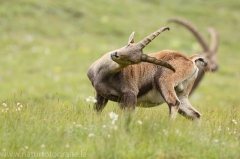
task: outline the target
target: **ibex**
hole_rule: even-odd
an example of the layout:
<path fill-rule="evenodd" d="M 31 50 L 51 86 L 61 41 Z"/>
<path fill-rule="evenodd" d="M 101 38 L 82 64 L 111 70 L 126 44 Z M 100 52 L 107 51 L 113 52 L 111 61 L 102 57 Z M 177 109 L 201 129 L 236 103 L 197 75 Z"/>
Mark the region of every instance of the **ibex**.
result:
<path fill-rule="evenodd" d="M 138 43 L 134 43 L 134 33 L 131 34 L 127 45 L 119 49 L 107 53 L 91 65 L 87 73 L 88 76 L 92 84 L 96 91 L 96 97 L 97 101 L 94 105 L 94 107 L 97 111 L 101 111 L 105 106 L 109 100 L 118 102 L 121 108 L 130 109 L 135 109 L 136 106 L 143 107 L 151 107 L 159 105 L 165 102 L 169 105 L 170 118 L 175 118 L 177 112 L 186 117 L 192 119 L 199 119 L 201 115 L 198 111 L 193 108 L 188 99 L 188 96 L 196 78 L 199 70 L 196 64 L 199 60 L 207 72 L 207 63 L 201 56 L 195 55 L 188 57 L 176 51 L 166 50 L 160 51 L 160 52 L 147 55 L 142 53 L 143 48 L 149 44 L 152 40 L 165 30 L 169 30 L 169 27 L 164 27 L 151 34 Z"/>
<path fill-rule="evenodd" d="M 210 70 L 213 72 L 217 71 L 219 66 L 218 67 L 217 56 L 217 52 L 219 40 L 219 37 L 217 31 L 213 28 L 209 28 L 208 30 L 210 34 L 210 39 L 211 39 L 210 43 L 210 47 L 207 43 L 197 29 L 197 28 L 188 22 L 182 19 L 169 19 L 169 22 L 174 22 L 178 24 L 182 25 L 188 29 L 194 36 L 197 40 L 201 46 L 203 50 L 203 52 L 198 54 L 200 54 L 205 58 L 208 63 Z M 190 94 L 196 89 L 200 82 L 203 78 L 205 73 L 204 69 L 200 66 L 198 65 L 199 70 L 198 73 L 197 79 L 195 81 L 191 91 Z"/>

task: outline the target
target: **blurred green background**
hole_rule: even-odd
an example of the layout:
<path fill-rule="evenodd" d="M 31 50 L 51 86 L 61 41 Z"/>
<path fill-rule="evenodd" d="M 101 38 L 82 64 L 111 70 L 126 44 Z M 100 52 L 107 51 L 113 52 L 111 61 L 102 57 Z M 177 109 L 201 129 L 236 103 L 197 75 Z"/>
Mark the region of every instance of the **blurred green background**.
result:
<path fill-rule="evenodd" d="M 240 25 L 240 0 L 220 0 L 216 1 L 188 0 L 124 0 L 118 1 L 110 0 L 106 1 L 102 0 L 0 0 L 0 101 L 2 102 L 0 109 L 0 134 L 0 155 L 12 152 L 67 152 L 71 151 L 78 152 L 82 151 L 86 152 L 88 158 L 209 158 L 239 158 L 240 128 L 239 106 L 240 52 L 240 35 L 239 31 Z M 86 103 L 85 99 L 94 95 L 94 90 L 86 75 L 87 70 L 91 64 L 105 53 L 123 46 L 127 44 L 129 35 L 135 30 L 135 41 L 139 41 L 156 30 L 164 26 L 169 26 L 171 30 L 163 33 L 144 49 L 144 53 L 151 53 L 166 49 L 175 50 L 187 55 L 195 54 L 202 51 L 200 46 L 190 32 L 184 28 L 172 23 L 166 23 L 169 18 L 183 18 L 196 26 L 208 42 L 210 41 L 207 29 L 210 25 L 218 31 L 220 38 L 218 53 L 219 69 L 217 73 L 210 73 L 206 75 L 198 88 L 190 98 L 191 104 L 203 114 L 201 125 L 187 120 L 179 115 L 173 123 L 168 120 L 168 109 L 166 105 L 148 109 L 139 109 L 131 116 L 126 116 L 114 103 L 110 103 L 99 116 L 92 109 L 92 103 Z M 112 110 L 120 116 L 115 125 L 110 122 L 109 114 Z"/>
<path fill-rule="evenodd" d="M 93 0 L 89 1 L 83 0 L 74 0 L 68 1 L 60 0 L 56 1 L 46 0 L 1 0 L 0 5 L 0 61 L 1 65 L 0 70 L 0 101 L 6 101 L 13 98 L 19 98 L 19 100 L 30 100 L 41 103 L 45 98 L 50 99 L 56 96 L 61 100 L 73 102 L 83 100 L 89 96 L 94 96 L 94 90 L 86 75 L 88 67 L 105 53 L 112 50 L 126 45 L 129 36 L 132 31 L 135 31 L 135 42 L 140 40 L 157 29 L 164 26 L 169 26 L 171 30 L 161 35 L 150 44 L 144 51 L 146 53 L 156 52 L 165 49 L 177 50 L 187 55 L 191 55 L 202 51 L 199 45 L 194 38 L 191 33 L 184 28 L 171 23 L 167 23 L 168 18 L 182 18 L 192 22 L 209 42 L 209 37 L 206 29 L 210 26 L 215 27 L 220 36 L 220 42 L 219 46 L 218 57 L 220 68 L 217 73 L 208 74 L 204 79 L 200 86 L 191 98 L 193 102 L 199 105 L 204 101 L 214 101 L 218 105 L 227 106 L 240 104 L 239 92 L 240 64 L 239 60 L 240 56 L 239 34 L 240 20 L 240 1 L 234 0 L 226 1 L 222 0 L 216 1 L 198 1 L 182 0 L 171 1 L 147 0 L 131 0 L 113 1 Z"/>

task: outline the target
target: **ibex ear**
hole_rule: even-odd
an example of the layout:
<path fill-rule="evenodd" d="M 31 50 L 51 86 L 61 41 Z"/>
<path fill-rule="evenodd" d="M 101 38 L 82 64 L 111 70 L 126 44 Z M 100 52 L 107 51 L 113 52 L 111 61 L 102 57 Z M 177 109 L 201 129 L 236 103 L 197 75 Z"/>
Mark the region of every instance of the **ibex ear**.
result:
<path fill-rule="evenodd" d="M 136 32 L 132 32 L 132 33 L 129 38 L 128 44 L 133 43 L 134 43 L 134 33 Z"/>

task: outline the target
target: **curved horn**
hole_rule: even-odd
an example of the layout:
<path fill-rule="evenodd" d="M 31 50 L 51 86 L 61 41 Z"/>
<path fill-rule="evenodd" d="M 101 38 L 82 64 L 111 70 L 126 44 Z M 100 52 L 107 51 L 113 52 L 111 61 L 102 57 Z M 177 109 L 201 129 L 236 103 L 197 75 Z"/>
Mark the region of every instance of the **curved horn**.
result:
<path fill-rule="evenodd" d="M 210 49 L 209 48 L 206 42 L 202 36 L 195 27 L 188 22 L 182 19 L 169 19 L 168 22 L 174 22 L 180 24 L 184 26 L 192 32 L 202 47 L 204 51 L 205 52 L 206 52 Z"/>
<path fill-rule="evenodd" d="M 142 62 L 146 62 L 151 63 L 165 67 L 173 71 L 174 72 L 175 72 L 175 68 L 171 65 L 168 63 L 161 60 L 156 59 L 155 57 L 151 57 L 145 54 L 142 54 L 141 59 Z"/>
<path fill-rule="evenodd" d="M 219 38 L 217 31 L 213 28 L 209 28 L 208 30 L 210 34 L 211 39 L 210 52 L 212 53 L 216 53 L 218 48 Z"/>
<path fill-rule="evenodd" d="M 155 38 L 164 31 L 166 30 L 170 30 L 170 28 L 168 27 L 164 27 L 162 28 L 161 28 L 148 36 L 141 41 L 137 43 L 141 44 L 140 45 L 142 49 L 147 45 Z"/>

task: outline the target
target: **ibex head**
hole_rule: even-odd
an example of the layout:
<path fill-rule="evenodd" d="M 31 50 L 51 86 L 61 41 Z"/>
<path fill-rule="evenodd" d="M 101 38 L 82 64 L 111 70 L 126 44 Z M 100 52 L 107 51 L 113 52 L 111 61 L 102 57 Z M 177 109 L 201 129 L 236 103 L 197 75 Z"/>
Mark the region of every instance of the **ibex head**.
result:
<path fill-rule="evenodd" d="M 134 43 L 134 32 L 130 35 L 129 40 L 127 45 L 119 49 L 112 52 L 111 55 L 111 59 L 117 63 L 121 65 L 126 65 L 137 64 L 141 62 L 147 62 L 162 66 L 167 68 L 170 69 L 175 72 L 175 69 L 168 63 L 161 60 L 157 60 L 155 57 L 151 57 L 143 53 L 143 48 L 149 44 L 152 40 L 164 31 L 167 30 L 169 30 L 169 27 L 164 27 L 160 29 L 151 34 L 138 43 Z"/>

